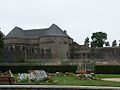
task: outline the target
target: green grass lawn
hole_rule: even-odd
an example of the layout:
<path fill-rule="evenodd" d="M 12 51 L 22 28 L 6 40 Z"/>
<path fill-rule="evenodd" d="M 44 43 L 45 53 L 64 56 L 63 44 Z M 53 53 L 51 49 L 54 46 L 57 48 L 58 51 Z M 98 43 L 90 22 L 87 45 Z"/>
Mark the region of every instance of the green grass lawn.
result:
<path fill-rule="evenodd" d="M 97 77 L 104 78 L 120 78 L 120 74 L 96 74 Z"/>
<path fill-rule="evenodd" d="M 80 86 L 120 86 L 120 82 L 109 81 L 99 80 L 78 80 L 76 77 L 72 76 L 56 76 L 52 77 L 52 78 L 54 82 L 51 83 L 47 82 L 36 82 L 28 83 L 28 81 L 22 82 L 18 82 L 15 84 L 33 84 L 48 85 L 69 85 L 73 86 L 71 85 Z M 110 74 L 97 74 L 96 76 L 100 78 L 120 78 L 120 75 Z"/>
<path fill-rule="evenodd" d="M 53 78 L 55 79 L 53 80 L 57 80 L 59 82 L 56 84 L 63 85 L 71 85 L 84 86 L 120 86 L 120 82 L 107 81 L 101 80 L 79 80 L 73 77 L 68 76 L 70 77 L 58 76 Z"/>

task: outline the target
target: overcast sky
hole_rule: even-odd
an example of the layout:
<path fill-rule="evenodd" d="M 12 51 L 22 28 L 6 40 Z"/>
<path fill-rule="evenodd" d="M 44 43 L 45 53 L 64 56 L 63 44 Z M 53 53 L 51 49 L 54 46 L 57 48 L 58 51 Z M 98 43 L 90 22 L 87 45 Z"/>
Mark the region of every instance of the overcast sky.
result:
<path fill-rule="evenodd" d="M 16 26 L 20 27 L 24 29 L 30 29 L 47 28 L 53 23 L 57 24 L 61 29 L 66 30 L 67 30 L 68 35 L 70 35 L 74 40 L 80 44 L 83 44 L 84 40 L 87 36 L 90 38 L 93 32 L 101 31 L 106 32 L 108 36 L 108 39 L 111 43 L 114 39 L 119 40 L 120 38 L 120 0 L 0 0 L 0 26 L 1 30 L 5 35 L 7 34 Z"/>

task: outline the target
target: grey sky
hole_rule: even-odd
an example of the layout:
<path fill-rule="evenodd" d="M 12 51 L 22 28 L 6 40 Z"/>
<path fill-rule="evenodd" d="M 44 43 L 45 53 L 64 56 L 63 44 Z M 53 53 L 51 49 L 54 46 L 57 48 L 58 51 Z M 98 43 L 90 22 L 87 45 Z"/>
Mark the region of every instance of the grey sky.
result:
<path fill-rule="evenodd" d="M 41 28 L 46 28 L 50 26 L 53 23 L 57 24 L 60 28 L 64 30 L 64 29 L 68 31 L 66 32 L 76 41 L 80 44 L 83 44 L 84 40 L 87 36 L 91 36 L 93 32 L 102 31 L 107 33 L 108 35 L 108 39 L 111 43 L 114 39 L 119 40 L 120 38 L 120 0 L 0 0 L 0 23 L 1 31 L 6 34 L 12 30 L 15 26 L 18 26 L 24 29 Z"/>

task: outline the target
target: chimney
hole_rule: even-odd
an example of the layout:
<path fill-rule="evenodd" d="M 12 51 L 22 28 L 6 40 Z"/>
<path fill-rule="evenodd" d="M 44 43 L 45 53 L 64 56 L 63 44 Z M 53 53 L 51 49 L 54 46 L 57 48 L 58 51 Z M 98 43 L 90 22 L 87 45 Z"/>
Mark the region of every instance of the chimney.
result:
<path fill-rule="evenodd" d="M 65 29 L 64 32 L 65 33 L 67 34 L 67 31 Z"/>

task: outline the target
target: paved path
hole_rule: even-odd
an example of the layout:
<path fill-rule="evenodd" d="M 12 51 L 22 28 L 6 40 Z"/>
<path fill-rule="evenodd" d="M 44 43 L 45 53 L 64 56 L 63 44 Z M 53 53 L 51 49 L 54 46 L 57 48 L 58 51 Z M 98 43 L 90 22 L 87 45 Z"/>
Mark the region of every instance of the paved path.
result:
<path fill-rule="evenodd" d="M 104 78 L 101 80 L 113 81 L 120 82 L 120 78 Z"/>

